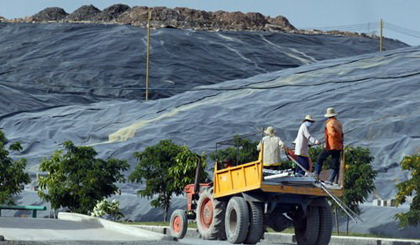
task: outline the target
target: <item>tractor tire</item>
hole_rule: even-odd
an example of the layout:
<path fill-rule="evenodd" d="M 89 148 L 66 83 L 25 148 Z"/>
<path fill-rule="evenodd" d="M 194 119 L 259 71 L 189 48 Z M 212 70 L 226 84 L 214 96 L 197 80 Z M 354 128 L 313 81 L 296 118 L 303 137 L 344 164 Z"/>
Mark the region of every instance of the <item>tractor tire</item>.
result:
<path fill-rule="evenodd" d="M 248 203 L 250 220 L 249 230 L 246 238 L 244 242 L 246 244 L 255 244 L 259 242 L 262 238 L 264 233 L 263 221 L 264 215 L 263 207 L 261 203 L 251 202 Z"/>
<path fill-rule="evenodd" d="M 178 209 L 172 213 L 170 220 L 170 232 L 171 236 L 181 239 L 185 237 L 187 231 L 188 225 L 187 215 L 186 214 L 184 210 Z"/>
<path fill-rule="evenodd" d="M 323 205 L 319 207 L 318 206 L 320 221 L 318 238 L 315 244 L 316 245 L 328 245 L 330 241 L 332 233 L 333 227 L 333 217 L 330 205 L 328 203 L 324 198 L 323 200 Z"/>
<path fill-rule="evenodd" d="M 196 213 L 197 213 L 196 219 L 198 231 L 202 239 L 207 240 L 226 240 L 225 229 L 225 222 L 224 222 L 226 206 L 226 202 L 217 200 L 213 198 L 213 187 L 205 190 L 201 193 L 198 201 Z"/>
<path fill-rule="evenodd" d="M 319 216 L 319 208 L 317 207 L 310 206 L 309 205 L 307 213 L 308 212 L 306 217 L 294 220 L 295 233 L 296 239 L 298 245 L 315 245 L 315 242 L 316 244 L 318 238 L 320 221 Z"/>
<path fill-rule="evenodd" d="M 249 211 L 247 203 L 243 197 L 232 197 L 229 201 L 226 210 L 225 222 L 226 236 L 229 242 L 234 244 L 243 243 L 247 237 L 249 226 L 250 217 L 249 216 Z"/>

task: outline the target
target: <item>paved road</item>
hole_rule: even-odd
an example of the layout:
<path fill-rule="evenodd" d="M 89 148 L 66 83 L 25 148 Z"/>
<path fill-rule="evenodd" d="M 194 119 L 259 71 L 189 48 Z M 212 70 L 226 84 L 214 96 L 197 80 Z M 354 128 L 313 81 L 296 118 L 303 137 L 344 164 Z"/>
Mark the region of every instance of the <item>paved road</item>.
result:
<path fill-rule="evenodd" d="M 49 241 L 53 240 L 58 241 L 74 241 L 78 240 L 93 241 L 107 241 L 111 240 L 118 241 L 135 241 L 139 239 L 138 237 L 124 234 L 105 229 L 101 225 L 97 223 L 78 222 L 54 219 L 44 219 L 38 218 L 36 219 L 28 218 L 0 217 L 0 235 L 3 235 L 6 240 L 33 241 Z"/>
<path fill-rule="evenodd" d="M 195 245 L 222 245 L 232 244 L 226 241 L 209 241 L 203 240 L 196 238 L 186 238 L 179 241 L 178 244 Z M 294 245 L 296 244 L 276 243 L 274 244 L 282 245 Z M 257 243 L 262 245 L 265 244 L 273 244 L 273 243 L 264 242 L 264 241 L 260 243 Z"/>
<path fill-rule="evenodd" d="M 144 245 L 149 244 L 176 245 L 222 245 L 231 243 L 224 241 L 207 241 L 192 237 L 187 237 L 177 242 L 168 240 L 160 241 L 139 241 L 139 237 L 134 235 L 126 234 L 103 228 L 101 224 L 93 222 L 78 222 L 65 220 L 51 219 L 42 219 L 6 217 L 0 217 L 0 235 L 4 236 L 6 242 L 0 242 L 0 245 L 18 244 L 25 245 L 55 244 L 62 245 L 78 244 L 99 245 L 117 244 L 122 245 Z M 134 230 L 142 233 L 142 229 L 133 227 Z M 262 244 L 271 244 L 269 243 L 259 243 Z"/>

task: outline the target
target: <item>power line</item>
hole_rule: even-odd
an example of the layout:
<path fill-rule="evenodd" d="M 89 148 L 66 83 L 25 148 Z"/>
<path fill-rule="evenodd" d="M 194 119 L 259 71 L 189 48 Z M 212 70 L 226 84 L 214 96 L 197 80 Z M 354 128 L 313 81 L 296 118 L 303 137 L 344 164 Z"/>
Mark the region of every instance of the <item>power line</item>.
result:
<path fill-rule="evenodd" d="M 327 26 L 323 27 L 317 27 L 301 28 L 304 30 L 313 30 L 332 31 L 336 30 L 341 31 L 348 31 L 355 32 L 370 31 L 368 32 L 377 31 L 379 28 L 379 22 L 369 22 L 367 23 L 356 24 L 348 25 Z M 418 31 L 407 28 L 387 22 L 384 22 L 384 28 L 401 34 L 417 38 L 420 38 L 420 31 Z"/>
<path fill-rule="evenodd" d="M 356 29 L 364 30 L 365 29 L 377 29 L 379 24 L 379 22 L 370 22 L 366 23 L 359 24 L 345 25 L 330 26 L 320 27 L 315 27 L 303 28 L 301 29 L 308 30 L 314 29 L 323 30 L 329 30 Z"/>
<path fill-rule="evenodd" d="M 403 27 L 390 23 L 386 22 L 384 22 L 388 25 L 395 28 L 400 29 L 404 31 L 414 33 L 420 35 L 420 32 L 418 31 L 417 31 Z"/>
<path fill-rule="evenodd" d="M 385 21 L 386 25 L 384 25 L 385 28 L 395 32 L 417 38 L 420 38 L 420 32 L 410 29 L 406 28 L 396 25 L 386 22 Z"/>
<path fill-rule="evenodd" d="M 420 38 L 420 35 L 418 34 L 414 34 L 409 32 L 403 31 L 400 29 L 392 27 L 386 27 L 384 28 L 401 34 L 402 34 L 413 37 L 418 38 Z"/>

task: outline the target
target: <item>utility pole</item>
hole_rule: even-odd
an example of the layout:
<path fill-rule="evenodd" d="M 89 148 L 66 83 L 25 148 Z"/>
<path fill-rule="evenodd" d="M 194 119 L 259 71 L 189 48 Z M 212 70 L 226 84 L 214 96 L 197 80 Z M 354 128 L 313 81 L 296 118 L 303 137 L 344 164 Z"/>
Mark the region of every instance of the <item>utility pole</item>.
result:
<path fill-rule="evenodd" d="M 151 12 L 149 8 L 148 15 L 148 35 L 147 48 L 147 52 L 146 69 L 146 87 L 145 96 L 145 100 L 148 101 L 149 85 L 149 71 L 150 53 L 150 28 Z"/>
<path fill-rule="evenodd" d="M 384 26 L 382 18 L 380 21 L 380 45 L 379 49 L 381 53 L 383 50 L 383 28 Z"/>

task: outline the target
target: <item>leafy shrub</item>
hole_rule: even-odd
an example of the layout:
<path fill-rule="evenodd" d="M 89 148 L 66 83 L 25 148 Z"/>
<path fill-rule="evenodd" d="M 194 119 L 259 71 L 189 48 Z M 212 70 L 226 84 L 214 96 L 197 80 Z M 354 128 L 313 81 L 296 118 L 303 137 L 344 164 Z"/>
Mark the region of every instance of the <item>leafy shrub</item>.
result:
<path fill-rule="evenodd" d="M 410 179 L 396 185 L 398 192 L 396 196 L 396 200 L 398 204 L 403 204 L 406 200 L 406 196 L 414 196 L 408 212 L 396 214 L 395 218 L 399 220 L 402 227 L 409 226 L 418 226 L 420 223 L 420 195 L 419 197 L 420 189 L 420 157 L 419 153 L 414 155 L 404 157 L 400 164 L 403 170 L 410 171 L 411 173 L 411 177 Z"/>
<path fill-rule="evenodd" d="M 206 168 L 205 156 L 199 156 L 192 152 L 185 146 L 180 146 L 175 144 L 170 140 L 162 140 L 156 145 L 145 148 L 143 152 L 138 152 L 134 154 L 138 161 L 138 165 L 129 177 L 129 181 L 137 183 L 146 183 L 146 188 L 137 192 L 141 197 L 154 198 L 156 194 L 158 196 L 150 202 L 153 207 L 164 208 L 164 220 L 166 222 L 171 200 L 173 194 L 178 195 L 182 194 L 184 189 L 185 185 L 193 183 L 195 178 L 195 173 L 197 165 L 201 163 L 203 170 Z M 207 177 L 207 173 L 202 170 L 201 182 L 204 182 Z"/>
<path fill-rule="evenodd" d="M 373 192 L 375 188 L 374 181 L 377 174 L 373 169 L 372 164 L 374 158 L 370 154 L 370 150 L 367 148 L 358 147 L 345 147 L 345 160 L 346 166 L 344 180 L 344 194 L 342 199 L 344 203 L 357 213 L 361 212 L 360 211 L 358 206 L 366 200 L 371 192 Z M 319 154 L 323 149 L 320 147 L 312 147 L 309 152 L 313 163 L 315 165 Z M 332 165 L 332 159 L 330 156 L 324 163 L 323 169 L 330 169 Z"/>
<path fill-rule="evenodd" d="M 229 147 L 223 150 L 219 150 L 210 154 L 209 156 L 212 161 L 216 162 L 220 162 L 228 159 L 234 164 L 241 164 L 254 161 L 258 159 L 259 152 L 257 150 L 258 141 L 252 141 L 248 139 L 243 138 L 237 135 L 235 135 L 231 143 L 232 147 Z"/>
<path fill-rule="evenodd" d="M 113 221 L 115 221 L 119 219 L 124 217 L 122 211 L 119 207 L 119 201 L 116 199 L 112 200 L 112 202 L 106 199 L 101 200 L 103 201 L 98 201 L 91 214 L 91 216 L 96 217 L 102 217 L 106 215 L 110 216 Z"/>
<path fill-rule="evenodd" d="M 13 196 L 21 192 L 21 186 L 24 184 L 28 184 L 31 180 L 29 175 L 26 171 L 26 159 L 14 160 L 9 156 L 10 152 L 6 149 L 4 144 L 7 144 L 7 139 L 2 131 L 0 129 L 0 204 L 4 204 L 11 205 L 15 204 L 13 198 Z M 22 149 L 20 142 L 18 142 L 9 146 L 9 150 L 17 151 L 21 151 Z"/>
<path fill-rule="evenodd" d="M 77 147 L 70 140 L 63 143 L 64 151 L 60 150 L 56 151 L 49 159 L 44 159 L 39 167 L 41 171 L 47 172 L 48 176 L 40 177 L 39 182 L 40 189 L 37 194 L 44 200 L 50 202 L 53 209 L 64 207 L 68 208 L 72 212 L 76 212 L 86 214 L 93 209 L 97 201 L 110 196 L 115 193 L 118 189 L 114 182 L 122 182 L 126 180 L 122 172 L 127 170 L 129 166 L 127 162 L 122 160 L 112 159 L 104 160 L 96 158 L 97 152 L 91 147 L 81 146 Z"/>

